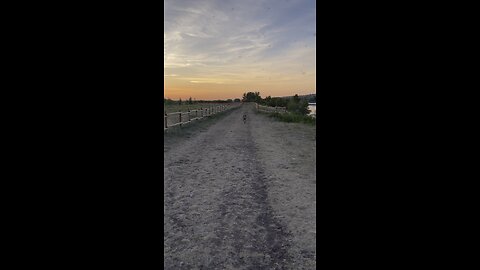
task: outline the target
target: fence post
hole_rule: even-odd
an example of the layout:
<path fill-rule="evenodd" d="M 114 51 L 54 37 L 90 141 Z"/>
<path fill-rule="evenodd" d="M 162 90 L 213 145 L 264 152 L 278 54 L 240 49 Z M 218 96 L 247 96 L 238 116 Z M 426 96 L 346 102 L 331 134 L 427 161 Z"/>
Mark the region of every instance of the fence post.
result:
<path fill-rule="evenodd" d="M 164 117 L 165 123 L 165 128 L 168 129 L 168 123 L 167 125 L 168 121 L 168 116 L 166 112 L 165 113 Z"/>
<path fill-rule="evenodd" d="M 188 121 L 186 122 L 190 122 L 191 119 L 190 114 L 190 110 L 188 109 L 187 113 L 188 117 Z"/>
<path fill-rule="evenodd" d="M 182 125 L 182 113 L 180 110 L 179 115 L 179 121 L 181 127 Z"/>

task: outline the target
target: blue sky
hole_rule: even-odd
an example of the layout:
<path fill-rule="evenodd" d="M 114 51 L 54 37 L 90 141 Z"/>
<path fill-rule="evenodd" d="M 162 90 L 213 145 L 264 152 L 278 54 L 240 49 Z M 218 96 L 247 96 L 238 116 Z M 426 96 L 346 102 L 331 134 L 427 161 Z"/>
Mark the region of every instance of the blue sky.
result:
<path fill-rule="evenodd" d="M 176 99 L 190 97 L 201 99 L 219 99 L 240 97 L 247 90 L 260 91 L 262 96 L 281 96 L 293 94 L 315 93 L 316 21 L 316 5 L 314 0 L 271 0 L 261 1 L 239 0 L 235 1 L 215 0 L 164 0 L 164 56 L 165 96 Z"/>

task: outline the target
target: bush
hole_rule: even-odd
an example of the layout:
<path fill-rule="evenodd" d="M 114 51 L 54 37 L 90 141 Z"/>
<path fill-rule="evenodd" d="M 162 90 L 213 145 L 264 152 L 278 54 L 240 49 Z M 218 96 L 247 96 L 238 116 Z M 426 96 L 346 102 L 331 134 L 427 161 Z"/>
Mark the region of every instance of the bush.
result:
<path fill-rule="evenodd" d="M 270 116 L 284 122 L 301 123 L 316 125 L 316 118 L 314 118 L 310 116 L 297 114 L 298 113 L 271 113 Z"/>
<path fill-rule="evenodd" d="M 286 105 L 287 111 L 292 112 L 290 113 L 298 114 L 304 116 L 308 115 L 309 111 L 310 112 L 308 108 L 308 102 L 305 100 L 299 98 L 298 95 L 295 95 L 295 96 L 289 99 L 288 100 Z"/>

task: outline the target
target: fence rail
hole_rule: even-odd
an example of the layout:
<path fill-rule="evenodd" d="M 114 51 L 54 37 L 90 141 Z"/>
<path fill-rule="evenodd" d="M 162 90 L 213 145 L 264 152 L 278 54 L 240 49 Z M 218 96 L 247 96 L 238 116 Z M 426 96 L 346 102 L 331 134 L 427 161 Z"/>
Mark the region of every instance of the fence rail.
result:
<path fill-rule="evenodd" d="M 231 109 L 238 106 L 224 105 L 218 105 L 216 106 L 212 106 L 193 110 L 189 110 L 185 112 L 178 112 L 166 113 L 165 111 L 164 117 L 164 121 L 163 126 L 165 131 L 172 127 L 178 126 L 182 126 L 197 120 L 214 115 L 221 112 Z"/>
<path fill-rule="evenodd" d="M 286 113 L 286 107 L 273 107 L 260 105 L 256 103 L 256 109 L 260 111 L 271 112 Z"/>

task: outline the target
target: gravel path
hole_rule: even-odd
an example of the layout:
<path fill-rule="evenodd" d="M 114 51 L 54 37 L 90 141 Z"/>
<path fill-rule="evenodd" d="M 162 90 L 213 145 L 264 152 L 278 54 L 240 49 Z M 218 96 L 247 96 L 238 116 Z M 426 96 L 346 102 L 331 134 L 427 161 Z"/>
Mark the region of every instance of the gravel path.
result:
<path fill-rule="evenodd" d="M 217 116 L 213 119 L 194 124 L 178 134 L 166 134 L 164 141 L 164 269 L 316 269 L 316 231 L 315 128 L 301 124 L 291 124 L 280 122 L 254 112 L 253 104 L 246 104 L 241 107 Z M 247 113 L 247 124 L 242 123 L 242 113 Z"/>

